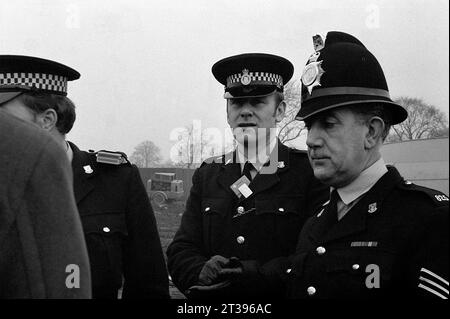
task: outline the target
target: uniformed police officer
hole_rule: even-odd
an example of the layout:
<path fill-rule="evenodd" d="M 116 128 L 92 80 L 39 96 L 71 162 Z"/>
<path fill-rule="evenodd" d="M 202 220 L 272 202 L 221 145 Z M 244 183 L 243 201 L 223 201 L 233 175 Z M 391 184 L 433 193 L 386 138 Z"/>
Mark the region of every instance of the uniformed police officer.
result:
<path fill-rule="evenodd" d="M 72 164 L 75 196 L 84 231 L 91 266 L 93 298 L 117 298 L 123 281 L 123 298 L 168 298 L 168 278 L 153 211 L 137 168 L 128 161 L 125 154 L 116 152 L 85 152 L 78 149 L 76 145 L 65 140 L 65 136 L 71 129 L 75 120 L 75 106 L 67 96 L 67 81 L 79 79 L 80 75 L 77 71 L 56 62 L 33 57 L 19 56 L 0 56 L 0 89 L 8 95 L 0 107 L 13 115 L 36 124 L 51 133 L 66 152 Z"/>
<path fill-rule="evenodd" d="M 271 295 L 280 296 L 280 287 L 263 284 L 259 279 L 261 269 L 273 258 L 291 254 L 294 250 L 300 230 L 310 210 L 326 200 L 327 190 L 314 177 L 305 152 L 288 148 L 279 141 L 273 129 L 284 116 L 286 106 L 283 95 L 283 86 L 292 78 L 293 66 L 289 61 L 279 56 L 256 53 L 228 57 L 214 64 L 212 71 L 216 79 L 225 86 L 227 120 L 233 131 L 237 146 L 233 152 L 206 161 L 194 173 L 192 186 L 180 227 L 167 251 L 169 271 L 176 286 L 189 297 L 203 298 L 225 296 L 244 296 Z"/>
<path fill-rule="evenodd" d="M 395 168 L 386 165 L 381 156 L 380 149 L 391 125 L 397 124 L 408 118 L 405 109 L 391 100 L 384 74 L 377 60 L 358 39 L 348 34 L 337 32 L 329 32 L 324 43 L 320 37 L 313 37 L 316 51 L 309 59 L 302 76 L 303 98 L 298 117 L 305 122 L 308 130 L 307 141 L 309 158 L 316 177 L 330 187 L 330 201 L 307 221 L 301 233 L 292 266 L 286 270 L 290 279 L 289 298 L 402 298 L 415 296 L 448 299 L 448 239 L 448 198 L 440 192 L 405 181 Z"/>

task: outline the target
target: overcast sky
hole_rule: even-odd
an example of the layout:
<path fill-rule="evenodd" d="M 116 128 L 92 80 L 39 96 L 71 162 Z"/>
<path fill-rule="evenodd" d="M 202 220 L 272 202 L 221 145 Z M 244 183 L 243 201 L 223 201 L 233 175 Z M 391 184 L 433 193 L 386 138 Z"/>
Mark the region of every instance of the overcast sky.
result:
<path fill-rule="evenodd" d="M 69 95 L 77 106 L 77 120 L 68 138 L 84 149 L 102 149 L 119 150 L 131 154 L 135 146 L 145 140 L 151 140 L 161 148 L 165 158 L 169 158 L 169 150 L 176 143 L 168 139 L 173 129 L 191 124 L 193 120 L 200 120 L 203 128 L 216 127 L 223 131 L 227 126 L 223 88 L 210 73 L 212 64 L 223 57 L 248 52 L 263 52 L 281 55 L 289 59 L 295 66 L 294 80 L 299 78 L 306 60 L 313 51 L 312 36 L 318 33 L 323 34 L 332 29 L 354 34 L 377 57 L 384 70 L 392 97 L 404 96 L 419 97 L 443 110 L 449 116 L 449 6 L 447 0 L 399 0 L 379 1 L 349 0 L 344 1 L 256 0 L 108 0 L 0 0 L 0 54 L 14 54 L 29 55 L 55 60 L 73 67 L 81 73 L 81 79 L 69 84 Z"/>

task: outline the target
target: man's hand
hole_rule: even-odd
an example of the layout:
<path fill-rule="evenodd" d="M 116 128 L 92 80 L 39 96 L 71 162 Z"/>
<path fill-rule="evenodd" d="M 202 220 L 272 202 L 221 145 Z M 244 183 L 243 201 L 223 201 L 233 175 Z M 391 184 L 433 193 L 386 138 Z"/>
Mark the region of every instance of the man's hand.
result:
<path fill-rule="evenodd" d="M 239 268 L 239 261 L 234 256 L 229 259 L 219 255 L 216 255 L 206 262 L 201 271 L 199 275 L 199 284 L 204 285 L 210 285 L 214 283 L 220 277 L 231 275 L 235 274 L 232 272 L 228 274 L 228 271 L 233 271 Z"/>
<path fill-rule="evenodd" d="M 228 277 L 235 277 L 239 276 L 243 274 L 243 270 L 242 267 L 239 267 L 235 268 L 225 268 L 219 271 L 219 276 Z"/>

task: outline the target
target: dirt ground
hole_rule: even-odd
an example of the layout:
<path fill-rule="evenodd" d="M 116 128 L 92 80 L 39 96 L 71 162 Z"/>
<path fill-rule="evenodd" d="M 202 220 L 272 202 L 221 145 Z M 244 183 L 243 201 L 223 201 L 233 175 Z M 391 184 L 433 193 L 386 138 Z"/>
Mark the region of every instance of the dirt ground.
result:
<path fill-rule="evenodd" d="M 164 254 L 165 254 L 168 246 L 172 240 L 180 224 L 182 214 L 184 211 L 184 202 L 180 201 L 169 203 L 161 207 L 156 206 L 152 203 L 158 227 L 158 229 Z M 172 299 L 185 299 L 184 295 L 173 285 L 170 280 L 170 293 Z"/>

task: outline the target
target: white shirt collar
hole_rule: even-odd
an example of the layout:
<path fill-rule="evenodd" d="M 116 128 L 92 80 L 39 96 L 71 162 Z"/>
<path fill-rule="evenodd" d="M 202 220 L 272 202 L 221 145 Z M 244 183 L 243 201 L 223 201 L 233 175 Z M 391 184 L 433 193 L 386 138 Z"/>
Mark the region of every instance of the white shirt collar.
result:
<path fill-rule="evenodd" d="M 337 190 L 341 199 L 344 203 L 344 204 L 348 205 L 356 199 L 370 190 L 383 175 L 388 172 L 384 161 L 381 157 L 380 159 L 360 173 L 360 175 L 352 182 L 350 184 L 338 189 Z"/>
<path fill-rule="evenodd" d="M 265 144 L 260 146 L 258 146 L 258 150 L 247 150 L 248 158 L 245 155 L 246 152 L 242 144 L 238 143 L 236 148 L 237 152 L 237 160 L 241 165 L 241 170 L 247 161 L 248 161 L 254 165 L 256 170 L 259 171 L 262 166 L 269 160 L 271 154 L 275 147 L 277 143 L 277 136 L 272 136 L 272 133 L 269 145 Z M 266 150 L 269 146 L 269 151 Z"/>
<path fill-rule="evenodd" d="M 73 158 L 73 151 L 70 146 L 70 145 L 66 140 L 67 150 L 66 148 L 66 153 L 68 157 L 70 163 L 72 162 Z"/>

